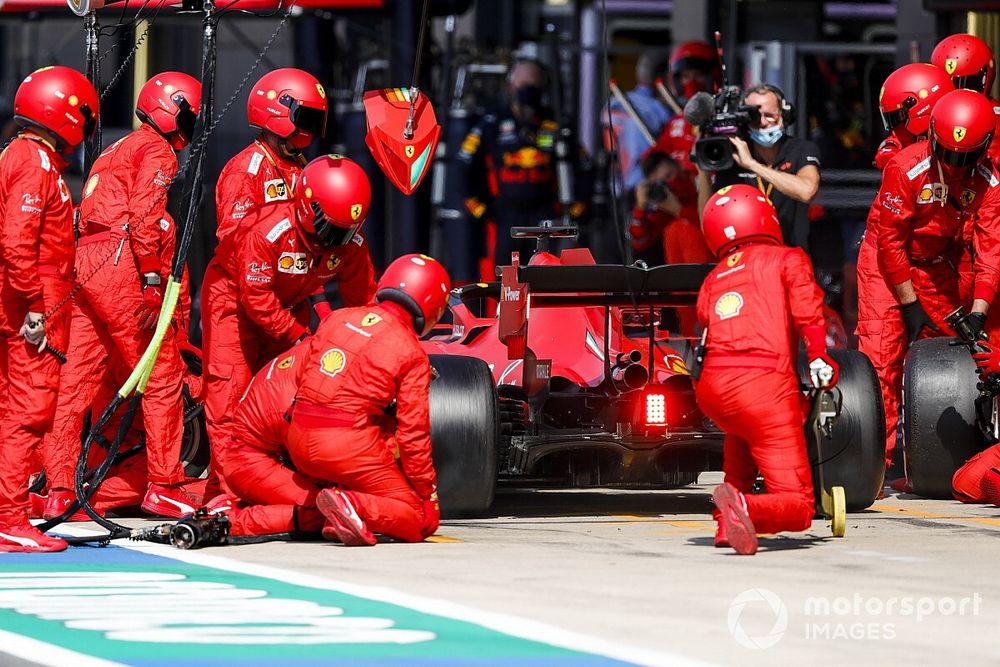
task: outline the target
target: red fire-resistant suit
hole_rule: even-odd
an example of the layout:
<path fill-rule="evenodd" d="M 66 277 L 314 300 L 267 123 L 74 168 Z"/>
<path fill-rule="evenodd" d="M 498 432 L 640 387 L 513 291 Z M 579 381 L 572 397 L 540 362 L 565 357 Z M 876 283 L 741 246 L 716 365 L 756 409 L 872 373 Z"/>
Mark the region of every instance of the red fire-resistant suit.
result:
<path fill-rule="evenodd" d="M 309 312 L 308 296 L 330 280 L 337 279 L 344 304 L 351 306 L 369 303 L 375 292 L 374 270 L 364 237 L 360 234 L 343 246 L 318 250 L 306 237 L 295 220 L 295 207 L 284 203 L 267 204 L 245 218 L 240 236 L 231 235 L 221 244 L 207 269 L 202 291 L 203 329 L 207 387 L 206 412 L 213 451 L 213 474 L 219 474 L 225 467 L 225 446 L 230 436 L 231 421 L 239 400 L 254 374 L 270 359 L 289 348 L 308 332 Z"/>
<path fill-rule="evenodd" d="M 247 535 L 286 532 L 297 530 L 319 532 L 325 520 L 316 508 L 316 497 L 320 489 L 313 480 L 285 465 L 280 459 L 287 456 L 286 439 L 289 426 L 286 416 L 293 403 L 297 391 L 307 343 L 274 359 L 254 376 L 235 413 L 232 425 L 232 436 L 226 449 L 225 482 L 244 504 L 249 505 L 230 515 L 233 521 L 235 534 Z"/>
<path fill-rule="evenodd" d="M 870 216 L 858 260 L 858 328 L 859 348 L 872 360 L 882 388 L 886 419 L 887 464 L 891 463 L 901 389 L 903 361 L 907 348 L 907 336 L 894 286 L 911 279 L 922 306 L 943 333 L 938 333 L 925 328 L 921 337 L 944 335 L 950 330 L 943 319 L 960 304 L 958 264 L 962 249 L 962 233 L 967 221 L 971 221 L 977 258 L 972 296 L 992 302 L 1000 275 L 1000 235 L 996 230 L 1000 213 L 1000 190 L 997 176 L 987 160 L 965 178 L 945 178 L 945 194 L 928 142 L 920 142 L 902 149 L 886 166 L 880 191 L 875 202 L 879 214 Z"/>
<path fill-rule="evenodd" d="M 40 352 L 18 334 L 28 312 L 48 313 L 63 300 L 71 288 L 74 256 L 71 195 L 60 175 L 65 163 L 58 153 L 36 135 L 26 131 L 13 140 L 0 156 L 0 374 L 6 379 L 6 389 L 0 396 L 0 427 L 4 440 L 0 453 L 0 523 L 24 523 L 28 517 L 28 480 L 43 435 L 52 425 L 59 385 L 59 363 L 50 353 Z M 48 343 L 60 351 L 66 350 L 69 333 L 69 307 L 64 307 L 54 313 L 44 324 Z"/>
<path fill-rule="evenodd" d="M 436 477 L 431 458 L 429 411 L 430 364 L 414 333 L 411 315 L 393 302 L 375 306 L 339 310 L 327 317 L 309 343 L 307 356 L 295 362 L 305 364 L 288 435 L 288 451 L 297 468 L 318 479 L 348 487 L 345 494 L 369 530 L 409 542 L 425 539 L 423 503 L 435 495 Z M 395 445 L 382 434 L 378 421 L 394 399 L 396 403 Z M 394 462 L 392 451 L 398 448 L 399 463 Z"/>
<path fill-rule="evenodd" d="M 79 237 L 76 270 L 83 287 L 76 297 L 70 363 L 63 371 L 64 391 L 60 393 L 58 427 L 49 440 L 47 468 L 51 467 L 50 488 L 71 487 L 72 473 L 79 448 L 79 423 L 94 397 L 94 383 L 102 381 L 104 373 L 135 368 L 153 333 L 140 327 L 135 313 L 143 303 L 140 274 L 155 273 L 166 279 L 165 258 L 172 254 L 174 230 L 166 213 L 166 191 L 177 169 L 177 157 L 165 138 L 146 124 L 106 149 L 96 161 L 85 186 L 80 208 Z M 149 482 L 168 486 L 183 482 L 184 476 L 179 460 L 182 435 L 182 379 L 184 370 L 176 344 L 175 333 L 171 328 L 166 335 L 143 398 L 143 425 L 147 438 Z"/>
<path fill-rule="evenodd" d="M 800 331 L 809 326 L 824 327 L 822 293 L 815 281 L 812 264 L 801 249 L 775 245 L 754 244 L 741 246 L 728 254 L 703 282 L 697 304 L 699 320 L 707 325 L 708 333 L 703 371 L 695 386 L 698 405 L 725 433 L 723 466 L 726 481 L 745 494 L 748 513 L 758 533 L 807 530 L 814 515 L 813 485 L 804 436 L 804 404 L 796 366 Z M 750 494 L 758 469 L 764 478 L 767 494 Z"/>
<path fill-rule="evenodd" d="M 221 172 L 216 186 L 217 236 L 220 242 L 241 226 L 242 222 L 251 211 L 271 202 L 292 200 L 294 191 L 303 167 L 300 159 L 285 158 L 279 155 L 262 140 L 257 139 L 242 151 L 229 160 Z"/>
<path fill-rule="evenodd" d="M 125 365 L 124 358 L 116 355 L 117 365 L 110 363 L 109 358 L 113 353 L 113 344 L 95 328 L 95 318 L 81 306 L 82 301 L 73 300 L 71 311 L 71 330 L 68 347 L 72 352 L 61 370 L 60 393 L 52 429 L 44 438 L 41 454 L 49 488 L 73 489 L 75 469 L 81 446 L 82 415 L 90 405 L 93 418 L 95 420 L 133 369 Z M 154 227 L 159 236 L 160 276 L 169 276 L 176 242 L 176 233 L 173 218 L 166 212 Z M 189 283 L 185 272 L 174 319 L 177 339 L 186 341 L 190 307 Z M 189 388 L 195 396 L 201 395 L 202 386 L 201 377 L 188 376 Z M 148 480 L 142 467 L 142 493 Z M 143 422 L 141 415 L 133 423 L 140 428 Z M 131 463 L 130 468 L 140 469 Z"/>

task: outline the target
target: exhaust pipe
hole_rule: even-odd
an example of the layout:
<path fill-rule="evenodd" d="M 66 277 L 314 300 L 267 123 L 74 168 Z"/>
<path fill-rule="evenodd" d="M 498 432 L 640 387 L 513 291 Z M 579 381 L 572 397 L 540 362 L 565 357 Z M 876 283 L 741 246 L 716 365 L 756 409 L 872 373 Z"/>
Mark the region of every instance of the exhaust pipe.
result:
<path fill-rule="evenodd" d="M 649 373 L 646 367 L 636 362 L 631 362 L 624 365 L 618 365 L 612 369 L 612 379 L 616 386 L 621 390 L 634 390 L 643 388 L 647 383 L 649 379 Z"/>

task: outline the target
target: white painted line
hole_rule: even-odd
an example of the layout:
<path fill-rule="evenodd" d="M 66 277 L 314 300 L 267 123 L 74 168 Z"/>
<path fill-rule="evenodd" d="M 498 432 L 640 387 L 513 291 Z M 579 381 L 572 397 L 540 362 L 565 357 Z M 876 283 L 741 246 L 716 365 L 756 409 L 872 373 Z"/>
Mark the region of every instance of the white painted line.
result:
<path fill-rule="evenodd" d="M 114 662 L 90 656 L 8 631 L 0 630 L 0 654 L 6 654 L 23 659 L 31 663 L 46 665 L 50 667 L 65 667 L 69 665 L 76 667 L 128 667 L 122 663 Z"/>
<path fill-rule="evenodd" d="M 553 646 L 651 666 L 690 667 L 717 667 L 717 664 L 691 658 L 678 654 L 631 647 L 566 630 L 540 622 L 499 613 L 489 612 L 442 600 L 413 595 L 389 588 L 364 585 L 319 577 L 207 554 L 200 551 L 188 551 L 154 543 L 119 540 L 117 546 L 196 565 L 276 580 L 284 583 L 337 592 L 387 603 L 455 620 L 476 624 L 501 633 Z M 95 532 L 75 527 L 61 528 L 61 532 L 77 535 L 89 535 Z"/>

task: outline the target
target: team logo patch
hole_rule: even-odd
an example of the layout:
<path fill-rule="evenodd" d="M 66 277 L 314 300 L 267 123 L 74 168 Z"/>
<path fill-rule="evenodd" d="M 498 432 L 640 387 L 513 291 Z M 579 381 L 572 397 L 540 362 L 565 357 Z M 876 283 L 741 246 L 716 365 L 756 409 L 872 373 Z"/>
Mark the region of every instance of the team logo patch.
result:
<path fill-rule="evenodd" d="M 332 271 L 336 269 L 340 265 L 341 261 L 340 257 L 335 256 L 331 256 L 327 261 L 327 270 Z"/>
<path fill-rule="evenodd" d="M 957 59 L 949 58 L 945 60 L 945 70 L 948 75 L 952 75 L 955 71 L 957 67 L 958 63 Z"/>
<path fill-rule="evenodd" d="M 960 202 L 963 207 L 967 207 L 972 203 L 976 196 L 976 192 L 974 190 L 966 188 L 963 191 L 960 197 Z"/>
<path fill-rule="evenodd" d="M 352 220 L 357 220 L 361 216 L 363 209 L 362 204 L 355 204 L 351 206 L 351 214 Z"/>
<path fill-rule="evenodd" d="M 716 194 L 720 195 L 724 195 L 729 192 L 732 186 L 725 186 L 717 190 Z"/>
<path fill-rule="evenodd" d="M 337 348 L 331 348 L 324 353 L 320 360 L 320 371 L 330 377 L 334 377 L 342 371 L 346 364 L 346 357 L 343 351 Z"/>
<path fill-rule="evenodd" d="M 944 201 L 947 195 L 947 191 L 944 185 L 940 183 L 925 184 L 918 194 L 916 203 L 925 205 L 930 203 Z"/>
<path fill-rule="evenodd" d="M 301 275 L 308 273 L 308 257 L 303 253 L 296 253 L 286 252 L 281 254 L 278 261 L 278 271 L 284 273 Z"/>
<path fill-rule="evenodd" d="M 294 361 L 294 355 L 289 355 L 278 362 L 276 367 L 279 369 L 288 369 L 293 365 Z"/>
<path fill-rule="evenodd" d="M 736 252 L 726 258 L 726 265 L 731 268 L 738 264 L 741 260 L 743 256 L 743 252 Z"/>
<path fill-rule="evenodd" d="M 370 327 L 375 325 L 382 321 L 381 317 L 375 313 L 369 313 L 364 316 L 361 322 L 361 327 Z"/>
<path fill-rule="evenodd" d="M 264 184 L 264 195 L 265 203 L 287 199 L 287 188 L 285 182 L 280 178 L 267 181 Z"/>
<path fill-rule="evenodd" d="M 318 93 L 321 97 L 321 98 L 326 99 L 326 94 L 325 90 L 321 84 L 316 82 L 315 86 Z"/>
<path fill-rule="evenodd" d="M 406 157 L 412 159 L 415 153 L 414 145 L 408 145 L 404 147 L 404 152 Z"/>
<path fill-rule="evenodd" d="M 744 300 L 741 294 L 734 291 L 723 294 L 716 302 L 714 308 L 715 312 L 721 320 L 726 320 L 738 316 L 743 308 Z"/>
<path fill-rule="evenodd" d="M 967 134 L 967 129 L 960 126 L 956 126 L 953 130 L 953 136 L 956 142 L 962 142 Z"/>

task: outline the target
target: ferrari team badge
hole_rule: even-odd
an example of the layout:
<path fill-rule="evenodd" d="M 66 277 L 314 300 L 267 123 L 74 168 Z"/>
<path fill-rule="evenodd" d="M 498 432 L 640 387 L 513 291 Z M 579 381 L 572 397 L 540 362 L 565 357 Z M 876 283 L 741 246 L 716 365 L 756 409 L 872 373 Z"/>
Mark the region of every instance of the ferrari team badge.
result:
<path fill-rule="evenodd" d="M 731 268 L 737 265 L 741 260 L 743 256 L 743 252 L 736 252 L 729 256 L 726 260 L 726 265 Z"/>
<path fill-rule="evenodd" d="M 278 362 L 277 367 L 279 369 L 286 369 L 290 368 L 293 364 L 294 360 L 294 355 L 289 355 Z"/>
<path fill-rule="evenodd" d="M 361 322 L 362 327 L 370 327 L 375 325 L 382 321 L 381 317 L 375 313 L 369 313 L 364 316 Z"/>
<path fill-rule="evenodd" d="M 415 153 L 414 145 L 406 145 L 404 150 L 406 157 L 412 159 Z"/>
<path fill-rule="evenodd" d="M 331 348 L 324 353 L 320 360 L 320 371 L 330 377 L 334 377 L 342 371 L 346 364 L 346 357 L 342 350 L 335 348 Z"/>
<path fill-rule="evenodd" d="M 360 216 L 362 212 L 363 208 L 362 204 L 354 204 L 351 208 L 351 214 L 352 220 L 357 220 Z"/>
<path fill-rule="evenodd" d="M 948 75 L 952 75 L 955 71 L 957 67 L 958 63 L 957 59 L 949 58 L 945 60 L 945 70 Z"/>
<path fill-rule="evenodd" d="M 967 129 L 964 127 L 956 126 L 953 131 L 953 136 L 956 142 L 962 142 L 967 134 Z"/>

